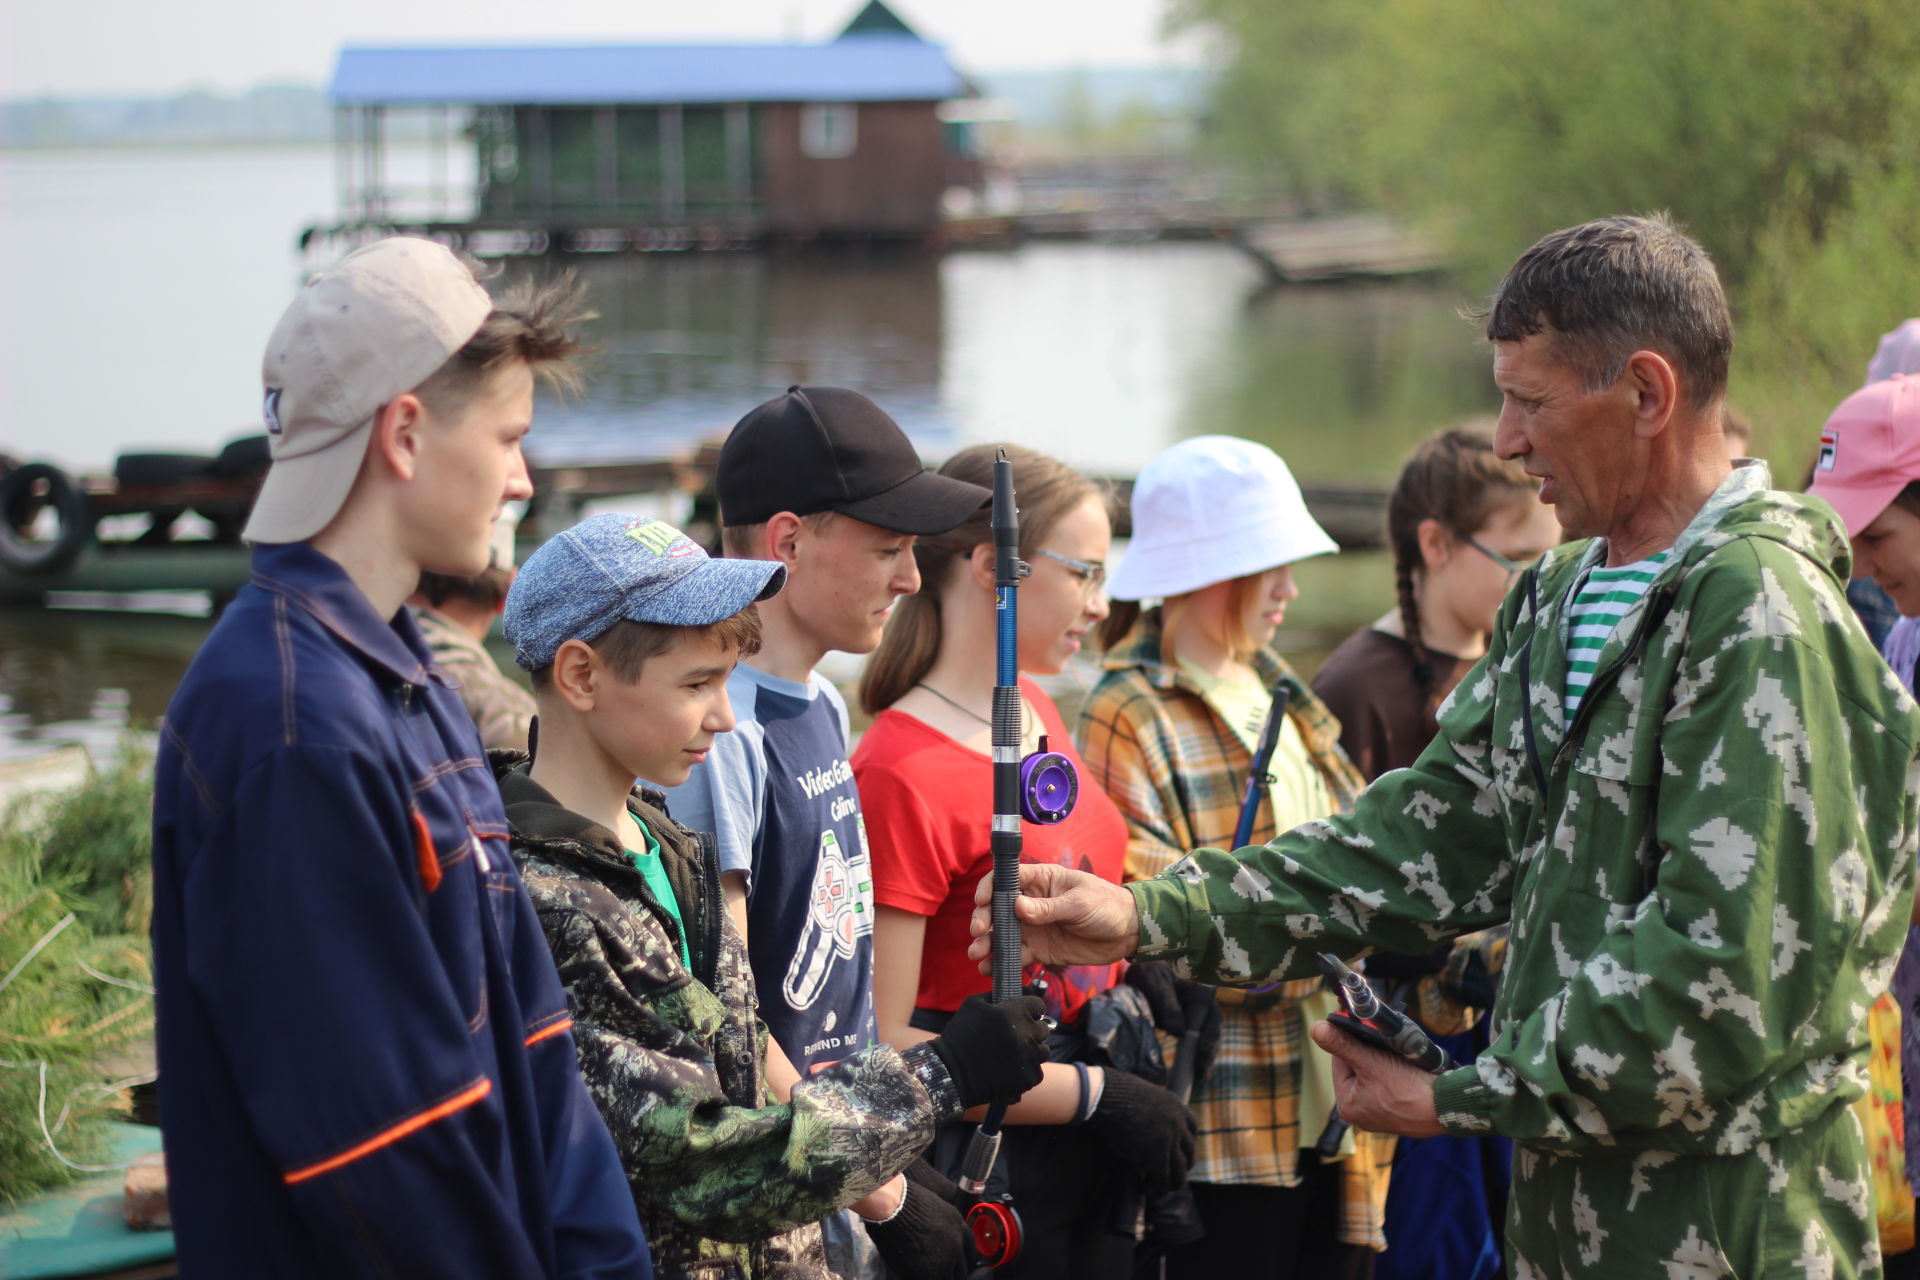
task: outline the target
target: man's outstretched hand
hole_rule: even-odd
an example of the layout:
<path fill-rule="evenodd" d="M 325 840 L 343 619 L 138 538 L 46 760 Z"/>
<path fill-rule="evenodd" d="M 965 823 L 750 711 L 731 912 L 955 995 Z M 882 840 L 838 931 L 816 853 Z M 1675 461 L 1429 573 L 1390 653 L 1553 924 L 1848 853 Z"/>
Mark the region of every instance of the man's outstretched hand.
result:
<path fill-rule="evenodd" d="M 1139 919 L 1133 896 L 1124 888 L 1093 875 L 1054 864 L 1030 864 L 1021 866 L 1021 895 L 1016 902 L 1016 913 L 1022 926 L 1023 961 L 1065 965 L 1107 963 L 1130 957 L 1139 946 Z M 968 951 L 986 973 L 991 943 L 992 875 L 980 880 L 970 929 L 975 937 Z"/>
<path fill-rule="evenodd" d="M 1434 1097 L 1434 1077 L 1401 1058 L 1375 1048 L 1339 1030 L 1335 1025 L 1322 1019 L 1310 1028 L 1311 1039 L 1334 1058 L 1333 1066 L 1336 1101 L 1341 1117 L 1357 1129 L 1417 1138 L 1434 1136 L 1445 1132 L 1438 1120 Z"/>

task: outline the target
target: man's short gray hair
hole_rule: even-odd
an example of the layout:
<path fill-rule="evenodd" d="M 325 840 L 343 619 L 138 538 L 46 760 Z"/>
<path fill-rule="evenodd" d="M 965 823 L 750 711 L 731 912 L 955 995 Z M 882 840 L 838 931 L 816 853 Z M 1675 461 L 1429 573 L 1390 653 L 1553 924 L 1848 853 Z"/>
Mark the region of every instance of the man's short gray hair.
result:
<path fill-rule="evenodd" d="M 1618 380 L 1635 350 L 1650 349 L 1672 360 L 1681 378 L 1685 404 L 1695 412 L 1705 410 L 1724 394 L 1733 343 L 1732 322 L 1718 276 L 1706 250 L 1675 227 L 1665 213 L 1645 217 L 1616 215 L 1556 231 L 1540 239 L 1520 257 L 1497 287 L 1484 314 L 1486 336 L 1493 341 L 1517 341 L 1534 334 L 1548 333 L 1557 359 L 1581 374 L 1589 391 L 1598 391 Z"/>

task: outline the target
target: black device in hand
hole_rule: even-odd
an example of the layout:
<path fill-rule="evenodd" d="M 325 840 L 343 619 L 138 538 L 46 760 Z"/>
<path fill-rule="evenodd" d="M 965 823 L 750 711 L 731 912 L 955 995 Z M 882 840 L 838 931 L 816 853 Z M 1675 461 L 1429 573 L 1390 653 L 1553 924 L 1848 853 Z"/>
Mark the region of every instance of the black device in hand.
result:
<path fill-rule="evenodd" d="M 1323 971 L 1331 979 L 1342 1008 L 1327 1017 L 1341 1031 L 1373 1047 L 1402 1058 L 1432 1074 L 1440 1074 L 1456 1066 L 1449 1054 L 1431 1039 L 1423 1029 L 1408 1016 L 1383 1004 L 1366 979 L 1331 954 L 1322 953 L 1318 958 Z"/>

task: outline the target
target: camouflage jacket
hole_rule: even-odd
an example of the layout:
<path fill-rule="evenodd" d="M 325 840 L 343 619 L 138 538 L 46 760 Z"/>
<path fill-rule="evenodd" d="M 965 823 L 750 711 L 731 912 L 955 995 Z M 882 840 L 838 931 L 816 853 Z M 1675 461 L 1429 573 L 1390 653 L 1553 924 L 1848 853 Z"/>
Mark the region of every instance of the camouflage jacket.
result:
<path fill-rule="evenodd" d="M 1845 534 L 1825 503 L 1771 490 L 1763 463 L 1737 467 L 1678 539 L 1662 572 L 1619 623 L 1572 725 L 1562 719 L 1567 609 L 1580 578 L 1605 552 L 1597 541 L 1560 547 L 1505 602 L 1490 652 L 1441 708 L 1440 735 L 1412 768 L 1382 775 L 1347 816 L 1309 824 L 1237 855 L 1202 849 L 1133 891 L 1142 913 L 1142 956 L 1170 958 L 1205 979 L 1256 984 L 1311 971 L 1317 949 L 1419 951 L 1455 934 L 1512 919 L 1512 939 L 1487 1053 L 1436 1083 L 1441 1122 L 1456 1133 L 1497 1132 L 1552 1153 L 1634 1150 L 1730 1155 L 1807 1124 L 1863 1089 L 1867 1009 L 1888 982 L 1913 890 L 1915 756 L 1920 714 L 1874 650 L 1843 598 L 1849 563 Z"/>
<path fill-rule="evenodd" d="M 933 1050 L 877 1047 L 818 1071 L 795 1087 L 790 1104 L 775 1103 L 765 1086 L 766 1029 L 758 1018 L 747 953 L 724 908 L 711 840 L 674 823 L 659 809 L 659 795 L 635 790 L 629 809 L 657 838 L 685 925 L 692 972 L 681 959 L 678 932 L 613 833 L 565 809 L 526 774 L 524 754 L 493 752 L 516 860 L 545 932 L 572 1010 L 582 1073 L 616 1143 L 661 1277 L 818 1279 L 828 1275 L 817 1221 L 866 1195 L 922 1153 L 938 1125 L 961 1117 L 960 1100 Z"/>
<path fill-rule="evenodd" d="M 414 613 L 421 632 L 437 664 L 457 683 L 457 693 L 473 719 L 486 749 L 526 749 L 529 723 L 535 712 L 535 702 L 528 690 L 503 672 L 481 642 L 455 622 L 430 607 L 414 607 Z"/>

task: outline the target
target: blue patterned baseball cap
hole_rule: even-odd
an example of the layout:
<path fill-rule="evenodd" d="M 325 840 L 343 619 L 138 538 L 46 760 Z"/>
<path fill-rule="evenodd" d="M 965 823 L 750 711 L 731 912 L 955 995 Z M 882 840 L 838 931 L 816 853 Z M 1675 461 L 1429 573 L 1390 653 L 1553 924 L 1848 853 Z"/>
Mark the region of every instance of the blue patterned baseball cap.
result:
<path fill-rule="evenodd" d="M 620 620 L 684 626 L 703 626 L 718 622 L 780 591 L 786 580 L 785 566 L 768 560 L 715 559 L 678 529 L 657 519 L 619 514 L 595 515 L 545 542 L 526 561 L 513 581 L 505 603 L 501 626 L 520 667 L 532 672 L 551 663 L 558 648 L 570 638 L 591 642 Z"/>

